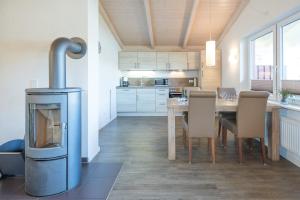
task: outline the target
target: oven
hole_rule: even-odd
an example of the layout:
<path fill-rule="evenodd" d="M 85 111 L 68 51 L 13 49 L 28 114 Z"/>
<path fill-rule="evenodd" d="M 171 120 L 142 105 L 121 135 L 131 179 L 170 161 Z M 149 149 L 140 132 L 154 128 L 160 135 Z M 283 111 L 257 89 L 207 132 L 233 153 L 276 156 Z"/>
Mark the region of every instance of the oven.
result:
<path fill-rule="evenodd" d="M 179 87 L 175 87 L 173 88 L 169 88 L 169 98 L 181 98 L 183 95 L 183 88 Z"/>

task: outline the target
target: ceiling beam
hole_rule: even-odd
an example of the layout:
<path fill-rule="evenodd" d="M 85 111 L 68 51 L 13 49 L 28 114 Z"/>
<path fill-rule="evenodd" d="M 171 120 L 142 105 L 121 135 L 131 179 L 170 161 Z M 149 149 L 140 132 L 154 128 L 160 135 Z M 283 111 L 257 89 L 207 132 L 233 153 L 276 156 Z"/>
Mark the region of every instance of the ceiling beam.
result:
<path fill-rule="evenodd" d="M 147 25 L 148 29 L 148 33 L 150 41 L 150 45 L 153 49 L 155 46 L 154 36 L 153 29 L 152 20 L 151 9 L 150 0 L 144 0 L 144 5 L 146 17 Z"/>
<path fill-rule="evenodd" d="M 191 11 L 189 18 L 188 24 L 186 30 L 184 37 L 182 46 L 184 47 L 182 48 L 186 48 L 187 46 L 188 41 L 191 31 L 193 25 L 195 20 L 195 17 L 196 15 L 199 2 L 199 0 L 193 0 L 193 3 Z"/>
<path fill-rule="evenodd" d="M 102 16 L 104 19 L 109 28 L 113 35 L 120 47 L 122 50 L 124 47 L 124 45 L 117 32 L 114 25 L 112 23 L 103 5 L 101 1 L 99 1 L 99 11 Z"/>

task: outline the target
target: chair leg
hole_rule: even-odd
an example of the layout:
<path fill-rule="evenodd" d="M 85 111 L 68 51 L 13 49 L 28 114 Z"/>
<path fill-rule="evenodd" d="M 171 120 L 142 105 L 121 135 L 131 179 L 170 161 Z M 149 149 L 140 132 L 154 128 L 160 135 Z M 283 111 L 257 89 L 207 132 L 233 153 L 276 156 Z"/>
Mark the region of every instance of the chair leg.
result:
<path fill-rule="evenodd" d="M 220 137 L 221 133 L 221 128 L 222 126 L 220 118 L 219 120 L 218 133 L 218 137 Z"/>
<path fill-rule="evenodd" d="M 216 150 L 215 143 L 215 138 L 210 138 L 211 144 L 211 148 L 212 160 L 213 164 L 215 164 L 216 156 L 216 152 L 215 154 Z"/>
<path fill-rule="evenodd" d="M 243 161 L 243 152 L 242 145 L 243 139 L 242 138 L 238 138 L 238 145 L 239 149 L 238 147 L 239 151 L 239 162 L 242 163 Z"/>
<path fill-rule="evenodd" d="M 183 143 L 185 149 L 186 147 L 186 132 L 184 128 L 183 130 Z"/>
<path fill-rule="evenodd" d="M 263 164 L 265 164 L 266 154 L 265 153 L 265 149 L 264 138 L 260 138 L 261 150 L 261 155 Z"/>
<path fill-rule="evenodd" d="M 222 143 L 224 148 L 228 147 L 227 146 L 227 129 L 224 127 L 222 127 Z"/>
<path fill-rule="evenodd" d="M 238 144 L 238 140 L 237 135 L 234 135 L 235 149 L 237 155 L 238 153 L 238 148 L 239 148 Z"/>
<path fill-rule="evenodd" d="M 248 138 L 247 141 L 250 153 L 251 152 L 253 151 L 253 139 L 252 138 Z"/>
<path fill-rule="evenodd" d="M 191 164 L 192 160 L 192 138 L 189 137 L 188 141 L 189 145 L 189 164 Z"/>
<path fill-rule="evenodd" d="M 208 151 L 210 151 L 211 147 L 211 138 L 208 138 Z"/>

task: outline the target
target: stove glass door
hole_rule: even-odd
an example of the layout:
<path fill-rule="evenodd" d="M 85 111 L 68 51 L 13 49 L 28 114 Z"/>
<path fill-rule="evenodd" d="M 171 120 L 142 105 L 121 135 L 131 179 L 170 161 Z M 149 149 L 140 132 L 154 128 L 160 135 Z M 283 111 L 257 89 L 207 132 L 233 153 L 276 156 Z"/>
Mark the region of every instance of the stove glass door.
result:
<path fill-rule="evenodd" d="M 65 156 L 67 152 L 67 95 L 27 95 L 27 114 L 26 131 L 27 129 L 25 144 L 27 148 L 26 153 L 29 157 L 34 158 L 44 158 Z"/>
<path fill-rule="evenodd" d="M 29 146 L 32 148 L 44 148 L 63 147 L 63 137 L 64 125 L 61 121 L 61 104 L 30 104 L 30 127 Z"/>

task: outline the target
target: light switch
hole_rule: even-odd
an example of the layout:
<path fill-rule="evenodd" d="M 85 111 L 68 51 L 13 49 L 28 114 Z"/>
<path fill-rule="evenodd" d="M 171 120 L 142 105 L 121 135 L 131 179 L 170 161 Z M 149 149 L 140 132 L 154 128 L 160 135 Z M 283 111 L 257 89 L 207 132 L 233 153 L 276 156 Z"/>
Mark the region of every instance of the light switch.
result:
<path fill-rule="evenodd" d="M 38 86 L 38 80 L 30 80 L 30 88 L 37 88 Z"/>

